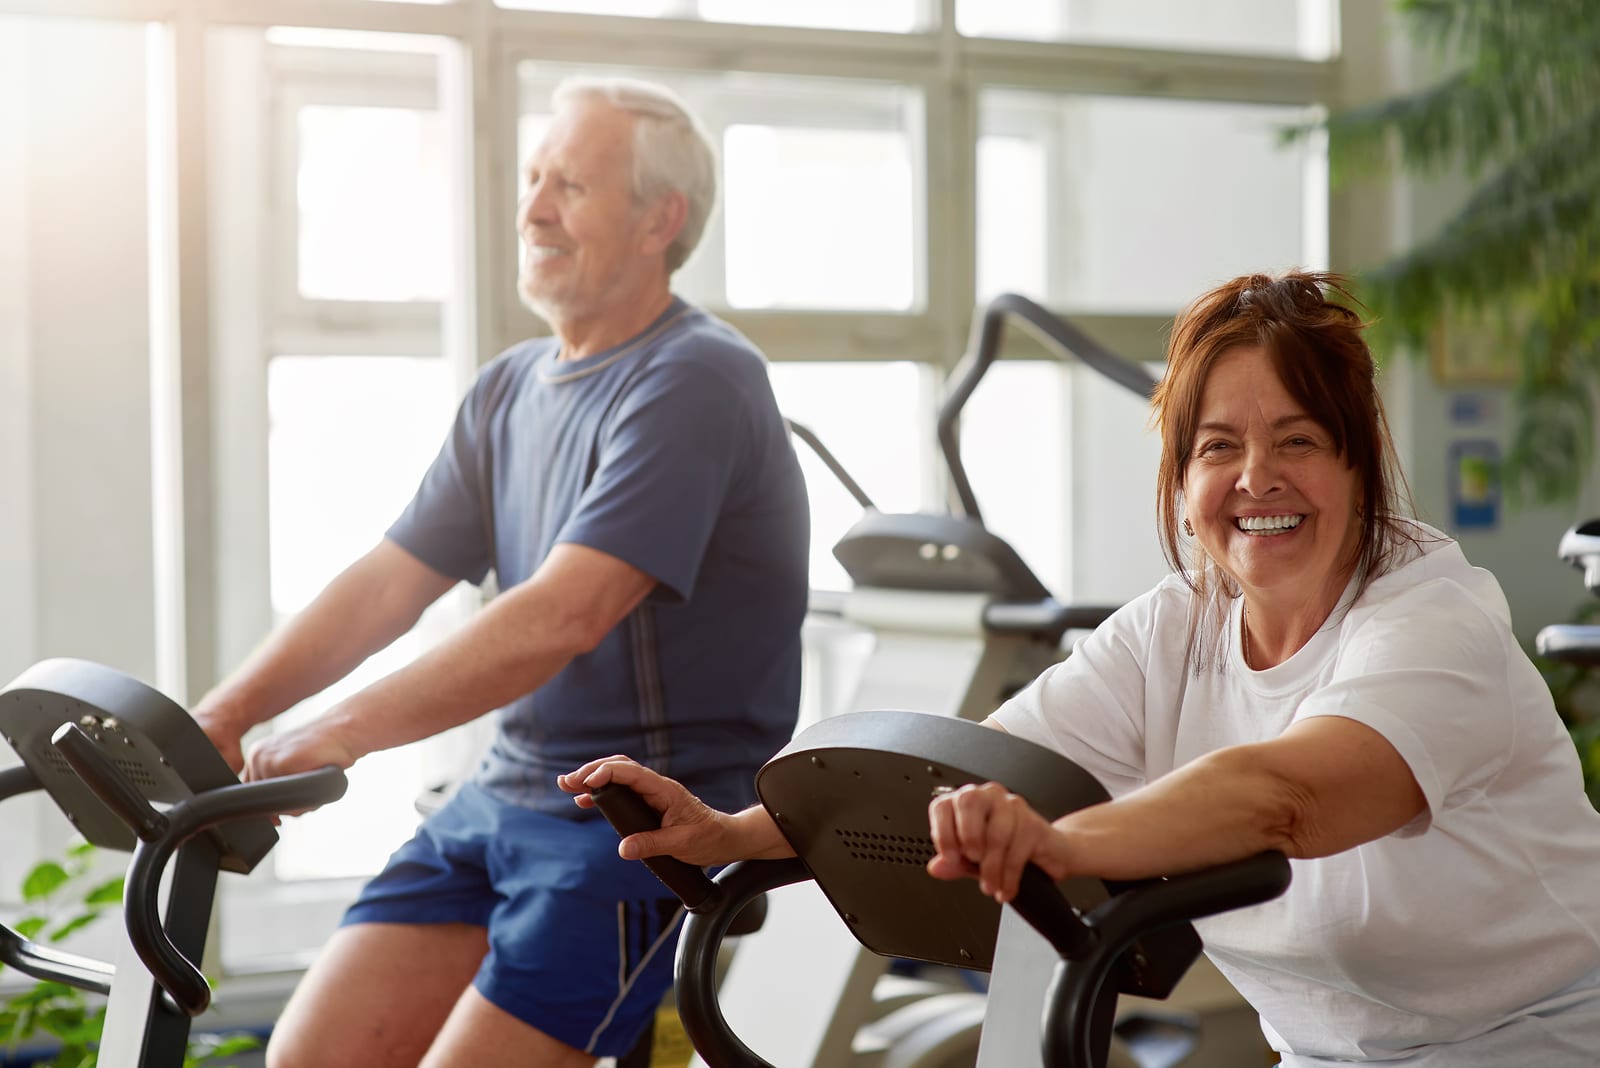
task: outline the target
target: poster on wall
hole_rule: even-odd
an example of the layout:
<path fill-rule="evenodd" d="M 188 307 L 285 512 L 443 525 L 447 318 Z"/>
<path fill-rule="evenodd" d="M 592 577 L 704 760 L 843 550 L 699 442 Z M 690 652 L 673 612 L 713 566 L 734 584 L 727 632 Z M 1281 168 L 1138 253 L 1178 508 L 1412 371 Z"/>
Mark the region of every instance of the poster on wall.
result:
<path fill-rule="evenodd" d="M 1465 439 L 1450 443 L 1447 463 L 1450 511 L 1453 528 L 1458 531 L 1486 531 L 1495 529 L 1499 526 L 1501 507 L 1501 455 L 1499 443 L 1490 439 Z"/>

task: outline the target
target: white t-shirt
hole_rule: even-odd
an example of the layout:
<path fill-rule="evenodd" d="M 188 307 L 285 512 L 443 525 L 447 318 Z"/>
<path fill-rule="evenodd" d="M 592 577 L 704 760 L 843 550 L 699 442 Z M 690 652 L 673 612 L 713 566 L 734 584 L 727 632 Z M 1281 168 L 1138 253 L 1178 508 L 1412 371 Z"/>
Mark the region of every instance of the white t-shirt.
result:
<path fill-rule="evenodd" d="M 1381 733 L 1407 762 L 1426 798 L 1427 812 L 1396 833 L 1331 857 L 1294 861 L 1291 887 L 1275 901 L 1197 923 L 1208 954 L 1262 1016 L 1263 1030 L 1288 1067 L 1365 1059 L 1416 1065 L 1587 1064 L 1600 1063 L 1600 817 L 1585 797 L 1574 748 L 1555 712 L 1549 691 L 1511 633 L 1508 605 L 1493 576 L 1469 565 L 1455 543 L 1426 527 L 1417 557 L 1372 582 L 1353 604 L 1343 604 L 1290 660 L 1262 672 L 1249 669 L 1238 653 L 1239 600 L 1231 606 L 1224 650 L 1213 667 L 1197 673 L 1187 659 L 1191 591 L 1176 575 L 1121 610 L 994 715 L 1006 731 L 1057 749 L 1098 777 L 1115 797 L 1218 748 L 1272 739 L 1298 720 L 1326 714 L 1354 719 Z"/>

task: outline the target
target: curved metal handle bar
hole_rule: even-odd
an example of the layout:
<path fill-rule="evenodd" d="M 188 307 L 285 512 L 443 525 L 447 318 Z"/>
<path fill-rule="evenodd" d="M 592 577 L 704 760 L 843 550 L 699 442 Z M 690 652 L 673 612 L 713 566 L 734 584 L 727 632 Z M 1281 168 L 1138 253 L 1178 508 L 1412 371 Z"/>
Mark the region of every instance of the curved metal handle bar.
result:
<path fill-rule="evenodd" d="M 0 964 L 8 965 L 33 978 L 56 981 L 80 989 L 103 995 L 109 994 L 116 969 L 111 964 L 46 947 L 22 936 L 7 926 L 0 924 Z"/>
<path fill-rule="evenodd" d="M 1290 883 L 1289 861 L 1275 850 L 1205 870 L 1148 884 L 1115 896 L 1091 913 L 1086 922 L 1100 935 L 1096 948 L 1082 959 L 1058 965 L 1045 1001 L 1042 1046 L 1044 1064 L 1069 1068 L 1098 1068 L 1098 1052 L 1093 1047 L 1093 1014 L 1105 984 L 1122 954 L 1141 936 L 1159 928 L 1267 901 L 1279 896 Z"/>
<path fill-rule="evenodd" d="M 1073 324 L 1059 318 L 1031 300 L 1017 294 L 1006 293 L 993 298 L 976 328 L 977 343 L 957 370 L 961 376 L 940 409 L 937 424 L 938 439 L 965 516 L 980 522 L 982 518 L 962 461 L 956 427 L 962 409 L 991 364 L 999 357 L 1006 318 L 1016 317 L 1051 350 L 1076 359 L 1112 381 L 1148 399 L 1157 382 L 1143 367 L 1115 354 Z"/>
<path fill-rule="evenodd" d="M 681 939 L 676 978 L 680 1017 L 692 1045 L 711 1068 L 774 1068 L 771 1064 L 749 1049 L 728 1025 L 716 997 L 717 952 L 730 927 L 746 905 L 769 890 L 811 879 L 811 873 L 797 857 L 778 860 L 743 861 L 730 865 L 714 880 L 720 890 L 714 909 L 688 916 Z"/>
<path fill-rule="evenodd" d="M 1567 663 L 1589 666 L 1600 666 L 1600 626 L 1589 624 L 1551 624 L 1542 628 L 1536 635 L 1536 651 L 1539 656 Z"/>
<path fill-rule="evenodd" d="M 831 452 L 809 428 L 793 420 L 785 419 L 791 434 L 803 441 L 810 448 L 850 494 L 864 509 L 871 511 L 879 511 L 876 505 Z"/>
<path fill-rule="evenodd" d="M 34 773 L 24 764 L 0 772 L 0 801 L 41 789 L 42 784 Z"/>
<path fill-rule="evenodd" d="M 114 968 L 111 964 L 42 946 L 0 923 L 0 964 L 8 965 L 34 978 L 55 981 L 103 995 L 109 993 Z M 41 789 L 43 785 L 26 765 L 0 771 L 0 801 Z"/>
<path fill-rule="evenodd" d="M 176 948 L 162 926 L 158 905 L 160 879 L 167 864 L 181 844 L 214 825 L 239 819 L 260 818 L 316 807 L 343 797 L 347 784 L 344 772 L 334 766 L 300 774 L 224 787 L 197 795 L 172 807 L 165 815 L 166 828 L 155 840 L 137 842 L 128 870 L 124 900 L 124 912 L 130 940 L 141 960 L 178 1010 L 192 1017 L 203 1013 L 210 1004 L 210 988 L 201 971 Z"/>

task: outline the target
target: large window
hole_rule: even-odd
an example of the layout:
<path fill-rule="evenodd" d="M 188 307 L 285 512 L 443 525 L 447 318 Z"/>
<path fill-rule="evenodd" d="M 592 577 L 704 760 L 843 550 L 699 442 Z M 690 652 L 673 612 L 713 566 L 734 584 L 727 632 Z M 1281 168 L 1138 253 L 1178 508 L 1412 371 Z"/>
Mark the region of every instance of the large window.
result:
<path fill-rule="evenodd" d="M 8 156 L 0 177 L 0 213 L 11 242 L 0 268 L 76 294 L 72 312 L 43 323 L 38 299 L 0 325 L 0 337 L 111 338 L 59 351 L 125 353 L 127 302 L 151 316 L 149 336 L 175 338 L 177 379 L 38 360 L 3 381 L 57 394 L 6 425 L 7 458 L 55 495 L 76 484 L 52 466 L 63 431 L 120 427 L 132 395 L 173 402 L 143 409 L 153 448 L 105 446 L 117 498 L 157 495 L 174 477 L 188 507 L 166 509 L 192 565 L 157 571 L 146 548 L 93 555 L 96 588 L 125 605 L 127 588 L 190 606 L 190 675 L 225 671 L 382 535 L 416 486 L 476 366 L 545 327 L 517 300 L 514 216 L 521 162 L 546 128 L 551 90 L 569 74 L 641 76 L 672 86 L 704 122 L 718 151 L 720 198 L 699 250 L 674 280 L 677 291 L 725 318 L 767 353 L 781 409 L 814 429 L 884 510 L 942 509 L 949 494 L 933 431 L 944 380 L 963 354 L 976 308 L 1005 290 L 1033 296 L 1131 358 L 1156 360 L 1171 314 L 1207 284 L 1243 270 L 1329 264 L 1326 166 L 1314 142 L 1281 148 L 1277 131 L 1335 102 L 1341 78 L 1333 0 L 687 0 L 390 0 L 290 6 L 314 26 L 285 27 L 276 0 L 130 5 L 52 0 L 77 25 L 111 26 L 140 49 L 133 91 L 94 103 L 161 119 L 108 125 L 154 161 L 149 191 L 125 173 L 80 187 L 46 172 L 74 144 L 120 159 L 116 144 L 66 128 L 88 82 L 0 46 L 0 130 L 25 128 L 38 158 L 24 188 Z M 1111 601 L 1141 590 L 1161 563 L 1144 511 L 1153 456 L 1141 403 L 1050 359 L 1020 334 L 965 413 L 962 453 L 986 517 L 1058 595 Z M 362 762 L 342 803 L 287 825 L 269 872 L 224 884 L 223 959 L 229 970 L 290 964 L 319 943 L 353 889 L 414 826 L 418 791 L 471 767 L 488 720 L 441 739 Z M 847 587 L 830 549 L 861 509 L 801 446 L 811 496 L 814 587 Z M 460 590 L 346 684 L 282 717 L 291 725 L 429 646 L 478 605 L 476 591 Z M 167 229 L 160 212 L 113 210 L 112 192 L 177 211 L 171 306 L 146 296 L 140 274 Z M 27 527 L 34 602 L 51 608 L 63 519 Z M 167 37 L 148 74 L 183 92 L 144 93 L 146 35 Z M 208 465 L 166 466 L 160 439 L 208 458 Z M 93 247 L 97 270 L 62 269 L 71 250 Z M 69 649 L 95 657 L 103 646 L 81 629 Z M 0 12 L 37 13 L 38 0 L 0 0 Z M 0 311 L 25 299 L 8 287 Z"/>
<path fill-rule="evenodd" d="M 1015 289 L 1067 311 L 1101 314 L 1168 314 L 1207 287 L 1237 274 L 1295 266 L 1326 267 L 1325 162 L 1314 142 L 1283 148 L 1279 133 L 1311 118 L 1306 109 L 1188 100 L 1026 93 L 998 89 L 982 96 L 978 160 L 979 294 Z"/>

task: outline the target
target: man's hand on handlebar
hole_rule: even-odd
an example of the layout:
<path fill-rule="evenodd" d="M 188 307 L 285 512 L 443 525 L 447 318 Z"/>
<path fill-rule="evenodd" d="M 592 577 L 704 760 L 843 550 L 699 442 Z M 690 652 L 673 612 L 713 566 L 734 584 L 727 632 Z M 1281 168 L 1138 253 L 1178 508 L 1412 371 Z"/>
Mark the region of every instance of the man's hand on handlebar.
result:
<path fill-rule="evenodd" d="M 203 704 L 192 713 L 195 720 L 236 775 L 242 774 L 245 764 L 241 741 L 246 728 L 239 725 L 236 717 L 222 707 Z"/>
<path fill-rule="evenodd" d="M 720 865 L 747 858 L 793 855 L 767 813 L 758 806 L 733 816 L 710 808 L 680 784 L 620 754 L 595 760 L 557 778 L 560 788 L 574 795 L 575 804 L 589 809 L 595 805 L 588 791 L 613 782 L 632 788 L 663 817 L 660 830 L 631 834 L 619 842 L 619 855 L 629 860 L 666 855 L 702 867 Z"/>
<path fill-rule="evenodd" d="M 326 724 L 326 720 L 317 720 L 303 726 L 274 734 L 253 745 L 247 756 L 241 779 L 247 782 L 281 777 L 331 766 L 346 770 L 353 765 L 358 756 Z M 312 809 L 303 809 L 284 814 L 290 816 L 299 816 Z"/>

